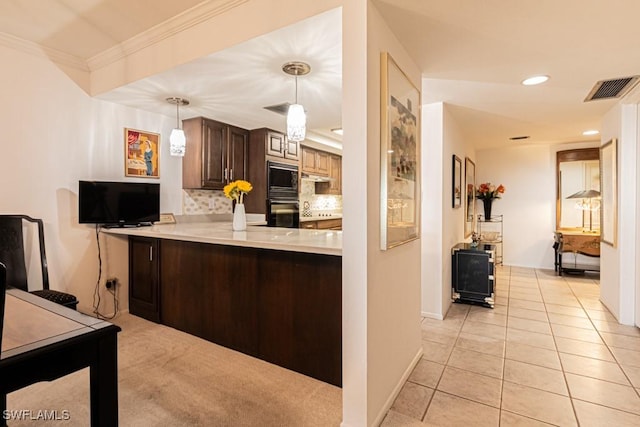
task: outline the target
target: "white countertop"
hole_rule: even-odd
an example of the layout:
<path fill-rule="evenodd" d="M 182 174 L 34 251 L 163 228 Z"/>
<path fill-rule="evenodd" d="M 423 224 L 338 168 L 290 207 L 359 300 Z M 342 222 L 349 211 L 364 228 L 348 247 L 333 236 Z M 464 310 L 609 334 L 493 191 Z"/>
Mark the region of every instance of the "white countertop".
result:
<path fill-rule="evenodd" d="M 147 227 L 125 228 L 101 228 L 103 232 L 116 235 L 128 235 L 226 245 L 310 253 L 342 256 L 342 231 L 270 227 L 254 225 L 248 225 L 246 232 L 232 232 L 230 222 L 199 222 L 201 223 L 171 224 L 164 224 Z M 322 217 L 330 220 L 334 217 Z"/>

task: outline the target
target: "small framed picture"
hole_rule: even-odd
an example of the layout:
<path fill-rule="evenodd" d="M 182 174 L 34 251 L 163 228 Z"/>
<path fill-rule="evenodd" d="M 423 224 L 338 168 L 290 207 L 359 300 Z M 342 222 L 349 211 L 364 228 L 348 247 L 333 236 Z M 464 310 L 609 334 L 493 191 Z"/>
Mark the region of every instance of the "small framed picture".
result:
<path fill-rule="evenodd" d="M 173 213 L 161 213 L 160 215 L 160 219 L 157 223 L 156 221 L 155 224 L 174 224 L 177 222 Z"/>
<path fill-rule="evenodd" d="M 160 178 L 160 173 L 159 169 L 160 163 L 160 134 L 128 128 L 125 128 L 125 177 L 152 178 Z"/>

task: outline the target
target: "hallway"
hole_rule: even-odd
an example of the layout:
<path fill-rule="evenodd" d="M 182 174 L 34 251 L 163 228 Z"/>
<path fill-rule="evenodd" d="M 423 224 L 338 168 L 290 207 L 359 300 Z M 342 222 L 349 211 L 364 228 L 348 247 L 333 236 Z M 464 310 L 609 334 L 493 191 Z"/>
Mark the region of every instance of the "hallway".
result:
<path fill-rule="evenodd" d="M 498 267 L 495 309 L 454 303 L 443 321 L 425 318 L 422 322 L 423 357 L 417 365 L 384 420 L 381 426 L 539 426 L 548 425 L 571 426 L 640 426 L 640 329 L 619 324 L 598 299 L 599 289 L 598 276 L 556 276 L 553 271 L 511 267 Z"/>

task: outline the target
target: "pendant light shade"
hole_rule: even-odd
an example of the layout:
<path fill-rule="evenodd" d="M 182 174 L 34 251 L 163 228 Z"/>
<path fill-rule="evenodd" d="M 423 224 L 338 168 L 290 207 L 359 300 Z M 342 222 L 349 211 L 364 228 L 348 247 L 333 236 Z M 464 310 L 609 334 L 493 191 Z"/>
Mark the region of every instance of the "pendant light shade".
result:
<path fill-rule="evenodd" d="M 180 128 L 179 109 L 179 105 L 189 105 L 189 101 L 182 98 L 175 97 L 171 97 L 166 99 L 169 103 L 176 105 L 176 110 L 177 124 L 175 129 L 173 129 L 170 135 L 170 155 L 175 156 L 179 156 L 181 157 L 185 155 L 186 147 L 186 137 L 184 131 Z"/>
<path fill-rule="evenodd" d="M 177 129 L 173 129 L 170 135 L 170 154 L 173 156 L 184 156 L 186 149 L 186 138 L 184 130 L 175 128 Z"/>
<path fill-rule="evenodd" d="M 297 78 L 300 75 L 307 75 L 310 71 L 310 67 L 308 64 L 301 62 L 288 62 L 281 67 L 285 73 L 295 76 L 295 103 L 289 106 L 287 117 L 287 138 L 291 141 L 301 141 L 305 139 L 306 133 L 306 114 L 302 105 L 298 104 L 298 100 L 297 91 L 298 93 Z"/>
<path fill-rule="evenodd" d="M 287 117 L 287 136 L 289 140 L 294 141 L 301 141 L 305 139 L 306 133 L 306 115 L 303 106 L 299 104 L 293 104 L 289 106 Z"/>

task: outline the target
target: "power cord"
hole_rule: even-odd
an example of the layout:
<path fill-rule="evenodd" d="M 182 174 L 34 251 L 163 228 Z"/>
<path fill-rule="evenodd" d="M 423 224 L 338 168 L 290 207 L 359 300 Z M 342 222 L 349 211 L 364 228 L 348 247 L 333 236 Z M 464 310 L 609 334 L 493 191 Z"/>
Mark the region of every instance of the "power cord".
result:
<path fill-rule="evenodd" d="M 117 292 L 116 287 L 108 288 L 107 291 L 111 293 L 113 297 L 114 314 L 109 317 L 99 312 L 99 308 L 101 301 L 100 290 L 100 286 L 102 274 L 102 262 L 100 241 L 99 236 L 100 230 L 100 226 L 96 223 L 95 231 L 98 253 L 98 265 L 99 269 L 98 276 L 94 291 L 93 300 L 93 313 L 97 318 L 105 320 L 112 320 L 117 316 L 119 303 L 116 292 Z"/>

